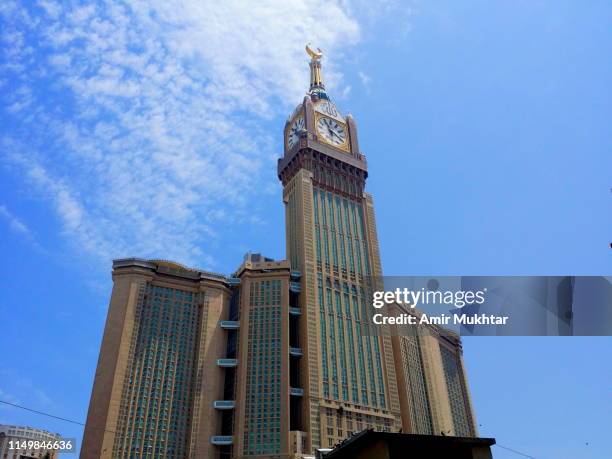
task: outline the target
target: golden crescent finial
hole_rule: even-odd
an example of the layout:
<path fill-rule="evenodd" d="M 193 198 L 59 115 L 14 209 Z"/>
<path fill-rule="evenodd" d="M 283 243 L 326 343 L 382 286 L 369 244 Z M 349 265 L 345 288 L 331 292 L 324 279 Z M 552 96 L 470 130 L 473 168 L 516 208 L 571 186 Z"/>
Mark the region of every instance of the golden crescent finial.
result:
<path fill-rule="evenodd" d="M 315 51 L 310 47 L 310 43 L 306 45 L 306 51 L 310 57 L 314 60 L 319 60 L 323 55 L 323 53 L 320 48 L 317 48 L 317 51 Z"/>

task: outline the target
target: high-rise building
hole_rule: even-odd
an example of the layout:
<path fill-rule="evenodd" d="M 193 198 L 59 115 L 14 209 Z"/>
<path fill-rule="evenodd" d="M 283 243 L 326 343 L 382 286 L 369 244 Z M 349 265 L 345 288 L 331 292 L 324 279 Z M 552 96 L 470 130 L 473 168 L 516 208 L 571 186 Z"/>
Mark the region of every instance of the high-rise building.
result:
<path fill-rule="evenodd" d="M 300 320 L 299 331 L 304 357 L 297 362 L 304 394 L 298 405 L 302 414 L 298 430 L 305 431 L 307 450 L 318 446 L 329 447 L 346 437 L 349 432 L 367 426 L 396 431 L 400 429 L 400 404 L 390 336 L 371 336 L 363 332 L 368 322 L 366 312 L 366 279 L 382 276 L 372 197 L 364 191 L 368 173 L 366 160 L 359 148 L 356 124 L 351 116 L 343 116 L 327 94 L 321 75 L 321 62 L 319 53 L 311 52 L 311 75 L 309 92 L 290 117 L 285 128 L 285 152 L 278 165 L 286 211 L 287 254 L 290 264 L 302 272 L 300 306 L 304 313 L 304 320 Z"/>
<path fill-rule="evenodd" d="M 368 332 L 368 280 L 382 275 L 372 197 L 365 192 L 368 165 L 359 147 L 356 124 L 351 115 L 343 116 L 326 92 L 321 73 L 321 53 L 307 48 L 310 55 L 310 91 L 289 117 L 284 130 L 284 153 L 277 166 L 285 203 L 287 260 L 277 261 L 250 253 L 231 277 L 195 270 L 168 261 L 133 259 L 114 260 L 113 268 L 114 285 L 86 424 L 81 458 L 301 458 L 319 448 L 328 448 L 346 438 L 350 433 L 368 428 L 385 431 L 472 436 L 476 434 L 458 338 L 435 327 L 414 337 L 392 336 L 388 329 L 376 334 Z"/>
<path fill-rule="evenodd" d="M 126 259 L 113 262 L 113 289 L 98 362 L 81 451 L 81 458 L 194 457 L 196 452 L 210 450 L 210 437 L 217 433 L 215 401 L 221 395 L 225 374 L 217 359 L 225 356 L 227 339 L 222 320 L 227 318 L 231 292 L 225 276 L 188 269 L 172 262 Z"/>
<path fill-rule="evenodd" d="M 451 331 L 432 325 L 423 325 L 410 329 L 410 333 L 406 334 L 396 331 L 392 338 L 400 398 L 403 432 L 470 437 L 476 436 L 477 432 L 463 361 L 461 343 L 459 337 Z M 415 311 L 403 310 L 404 313 L 415 314 Z"/>

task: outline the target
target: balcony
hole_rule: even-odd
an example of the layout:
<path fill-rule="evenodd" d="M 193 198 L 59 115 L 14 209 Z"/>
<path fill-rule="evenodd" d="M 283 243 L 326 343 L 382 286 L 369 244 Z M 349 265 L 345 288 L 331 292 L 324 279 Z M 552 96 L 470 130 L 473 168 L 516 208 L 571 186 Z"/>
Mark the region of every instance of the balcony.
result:
<path fill-rule="evenodd" d="M 231 330 L 237 330 L 239 327 L 239 321 L 223 320 L 219 323 L 222 329 Z"/>
<path fill-rule="evenodd" d="M 301 286 L 299 282 L 289 282 L 289 288 L 291 292 L 296 293 L 300 293 L 301 291 Z"/>
<path fill-rule="evenodd" d="M 298 388 L 290 387 L 290 396 L 303 397 L 304 393 L 304 391 L 302 388 Z"/>
<path fill-rule="evenodd" d="M 221 435 L 217 436 L 212 436 L 211 439 L 211 443 L 214 445 L 223 446 L 232 445 L 233 443 L 233 436 L 224 436 Z"/>
<path fill-rule="evenodd" d="M 300 308 L 298 307 L 289 307 L 289 314 L 295 316 L 300 316 L 302 313 Z"/>
<path fill-rule="evenodd" d="M 292 279 L 300 279 L 301 277 L 301 271 L 297 270 L 291 270 L 290 275 Z"/>
<path fill-rule="evenodd" d="M 290 347 L 289 350 L 290 355 L 294 357 L 302 357 L 303 355 L 301 348 L 295 347 Z"/>
<path fill-rule="evenodd" d="M 227 278 L 227 283 L 231 286 L 236 286 L 240 285 L 241 281 L 241 279 L 240 278 L 230 277 L 231 278 Z"/>
<path fill-rule="evenodd" d="M 237 359 L 223 358 L 217 360 L 217 364 L 219 367 L 228 368 L 236 367 L 237 365 Z"/>
<path fill-rule="evenodd" d="M 213 407 L 218 410 L 230 410 L 235 408 L 235 401 L 231 400 L 217 400 L 213 402 Z"/>

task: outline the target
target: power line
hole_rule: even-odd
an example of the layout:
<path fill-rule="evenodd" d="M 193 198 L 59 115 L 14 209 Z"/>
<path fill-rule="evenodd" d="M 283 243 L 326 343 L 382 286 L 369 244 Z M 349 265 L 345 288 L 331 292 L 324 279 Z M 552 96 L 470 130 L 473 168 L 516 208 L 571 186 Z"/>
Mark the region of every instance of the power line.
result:
<path fill-rule="evenodd" d="M 16 404 L 7 401 L 1 400 L 0 399 L 0 403 L 2 403 L 8 405 L 28 411 L 53 418 L 68 422 L 79 425 L 84 426 L 85 424 L 81 422 L 72 420 L 58 416 L 53 415 L 48 413 L 36 410 Z"/>
<path fill-rule="evenodd" d="M 85 426 L 85 424 L 79 421 L 77 421 L 58 416 L 45 412 L 26 407 L 21 405 L 2 400 L 0 400 L 0 403 L 31 412 L 41 415 L 56 419 L 78 425 Z M 116 433 L 116 432 L 100 428 L 100 429 L 110 433 Z"/>
<path fill-rule="evenodd" d="M 505 446 L 495 443 L 494 446 L 496 446 L 514 453 L 531 459 L 536 459 L 535 457 L 521 452 Z"/>

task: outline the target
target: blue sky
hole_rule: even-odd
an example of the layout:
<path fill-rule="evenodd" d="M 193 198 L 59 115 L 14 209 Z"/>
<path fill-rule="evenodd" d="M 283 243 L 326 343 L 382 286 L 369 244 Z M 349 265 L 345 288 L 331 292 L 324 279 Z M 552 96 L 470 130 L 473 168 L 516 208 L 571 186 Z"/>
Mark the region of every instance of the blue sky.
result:
<path fill-rule="evenodd" d="M 19 8 L 10 0 L 0 5 L 0 247 L 5 261 L 0 268 L 0 313 L 4 320 L 0 340 L 0 398 L 77 420 L 84 420 L 109 296 L 111 259 L 124 256 L 161 257 L 220 272 L 230 272 L 248 249 L 284 258 L 284 218 L 275 162 L 282 148 L 283 123 L 305 92 L 309 73 L 303 46 L 308 40 L 325 50 L 324 75 L 334 102 L 357 119 L 361 145 L 370 166 L 369 191 L 374 194 L 384 269 L 390 275 L 611 274 L 611 157 L 612 6 L 608 1 L 455 1 L 369 2 L 266 1 L 248 10 L 238 2 L 102 2 L 91 6 L 47 0 Z M 611 338 L 472 338 L 465 341 L 465 355 L 481 434 L 496 437 L 499 443 L 543 459 L 611 457 L 603 438 L 612 423 Z M 80 438 L 81 427 L 0 406 L 0 421 L 42 427 Z M 497 448 L 496 459 L 521 457 Z"/>

